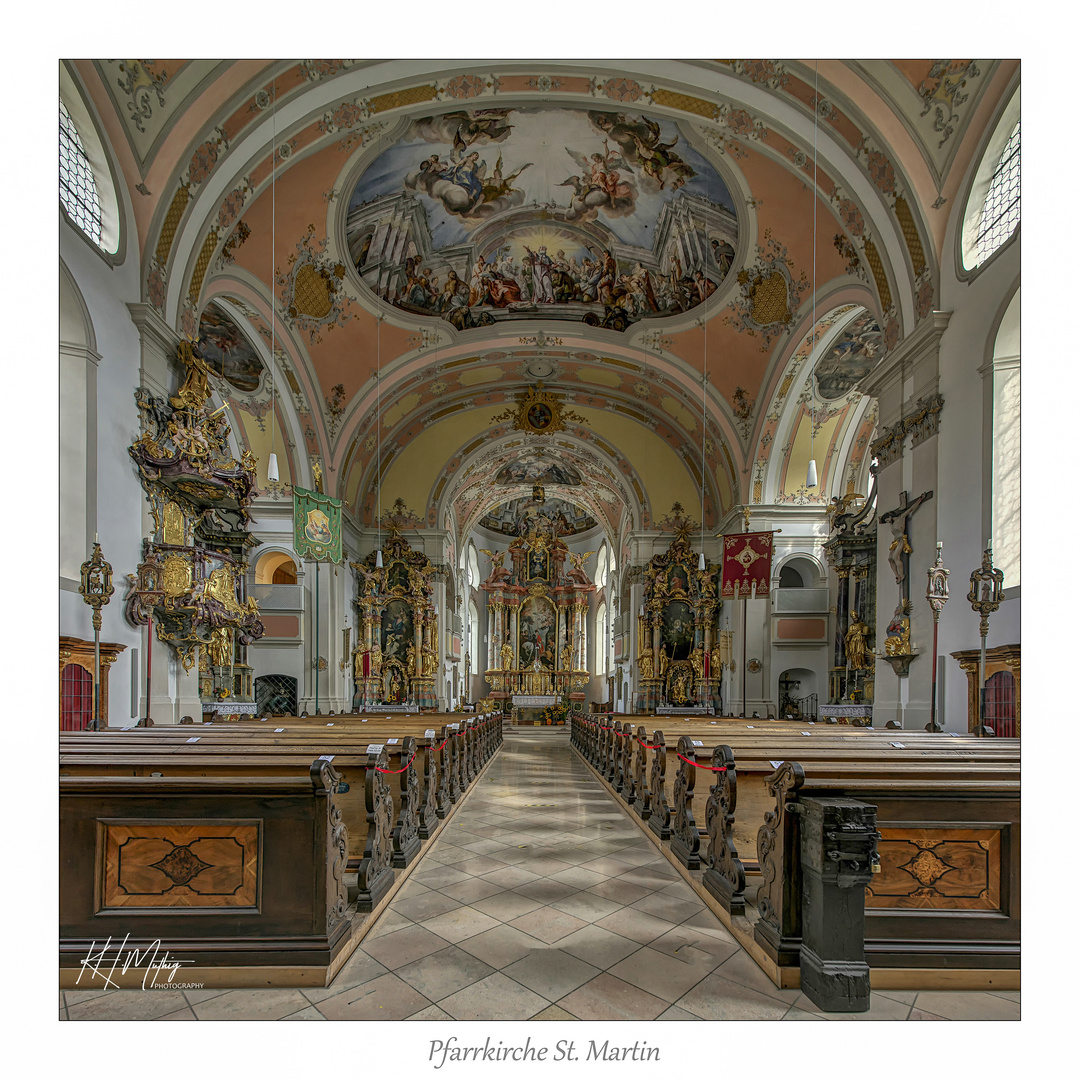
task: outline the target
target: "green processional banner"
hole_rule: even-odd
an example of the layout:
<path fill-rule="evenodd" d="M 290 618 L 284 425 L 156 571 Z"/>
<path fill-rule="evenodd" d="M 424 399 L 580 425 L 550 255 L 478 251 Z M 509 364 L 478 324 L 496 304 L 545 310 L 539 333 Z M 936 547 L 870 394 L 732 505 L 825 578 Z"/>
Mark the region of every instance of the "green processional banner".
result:
<path fill-rule="evenodd" d="M 297 555 L 302 559 L 339 563 L 342 559 L 341 501 L 313 491 L 293 487 L 294 516 L 294 544 Z"/>

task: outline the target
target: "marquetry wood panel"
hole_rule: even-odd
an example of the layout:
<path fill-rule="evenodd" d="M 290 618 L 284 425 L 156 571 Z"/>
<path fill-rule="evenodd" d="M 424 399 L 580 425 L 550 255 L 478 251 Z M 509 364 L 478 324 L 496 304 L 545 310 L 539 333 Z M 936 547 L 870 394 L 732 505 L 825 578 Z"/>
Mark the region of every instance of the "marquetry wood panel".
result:
<path fill-rule="evenodd" d="M 100 910 L 120 908 L 172 907 L 189 909 L 256 908 L 258 897 L 258 866 L 260 825 L 258 821 L 221 823 L 178 821 L 100 821 L 101 895 Z"/>
<path fill-rule="evenodd" d="M 881 827 L 878 848 L 882 868 L 866 889 L 867 908 L 921 908 L 943 910 L 999 911 L 1001 899 L 1001 832 L 997 829 L 967 829 L 948 827 L 914 829 Z"/>

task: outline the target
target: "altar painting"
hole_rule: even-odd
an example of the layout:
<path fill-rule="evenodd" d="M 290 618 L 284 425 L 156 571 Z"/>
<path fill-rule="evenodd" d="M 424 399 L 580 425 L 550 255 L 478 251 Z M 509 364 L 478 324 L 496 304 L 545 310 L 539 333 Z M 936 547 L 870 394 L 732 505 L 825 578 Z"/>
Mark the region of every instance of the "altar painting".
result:
<path fill-rule="evenodd" d="M 406 661 L 408 648 L 414 644 L 414 629 L 412 608 L 405 600 L 395 600 L 388 603 L 382 614 L 381 646 L 384 665 L 388 666 L 391 661 L 398 661 L 404 666 Z"/>
<path fill-rule="evenodd" d="M 692 610 L 688 604 L 680 601 L 671 601 L 663 609 L 662 645 L 671 662 L 686 660 L 693 649 L 694 635 L 694 619 Z"/>
<path fill-rule="evenodd" d="M 533 596 L 522 605 L 519 626 L 519 666 L 524 669 L 533 669 L 538 659 L 542 670 L 554 670 L 557 647 L 556 635 L 557 631 L 556 610 L 551 601 L 544 597 Z"/>

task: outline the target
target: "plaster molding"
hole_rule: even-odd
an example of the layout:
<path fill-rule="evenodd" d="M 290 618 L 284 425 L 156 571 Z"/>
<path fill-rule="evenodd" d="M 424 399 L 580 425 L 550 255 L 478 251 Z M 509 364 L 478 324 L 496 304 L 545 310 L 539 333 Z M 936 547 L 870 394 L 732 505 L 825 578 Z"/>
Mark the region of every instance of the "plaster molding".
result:
<path fill-rule="evenodd" d="M 905 411 L 912 399 L 929 396 L 936 392 L 939 372 L 940 342 L 948 326 L 952 312 L 934 311 L 920 326 L 883 359 L 858 385 L 860 392 L 879 399 L 879 424 L 883 427 L 900 418 L 902 403 Z M 908 400 L 904 400 L 904 389 L 901 378 L 911 381 L 913 388 Z"/>

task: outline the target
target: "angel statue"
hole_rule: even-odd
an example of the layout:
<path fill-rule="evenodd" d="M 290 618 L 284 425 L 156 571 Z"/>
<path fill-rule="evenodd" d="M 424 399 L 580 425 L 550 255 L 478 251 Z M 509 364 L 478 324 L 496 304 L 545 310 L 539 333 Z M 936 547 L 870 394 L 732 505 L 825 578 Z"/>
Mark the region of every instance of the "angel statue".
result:
<path fill-rule="evenodd" d="M 582 553 L 576 553 L 572 552 L 568 553 L 569 558 L 574 567 L 569 573 L 570 579 L 580 584 L 588 585 L 592 584 L 589 580 L 584 570 L 584 561 L 593 555 L 597 552 L 595 550 Z"/>
<path fill-rule="evenodd" d="M 487 549 L 479 548 L 478 550 L 489 556 L 492 562 L 492 568 L 487 580 L 488 584 L 503 581 L 510 577 L 510 570 L 503 565 L 506 554 L 506 552 L 494 552 Z"/>

